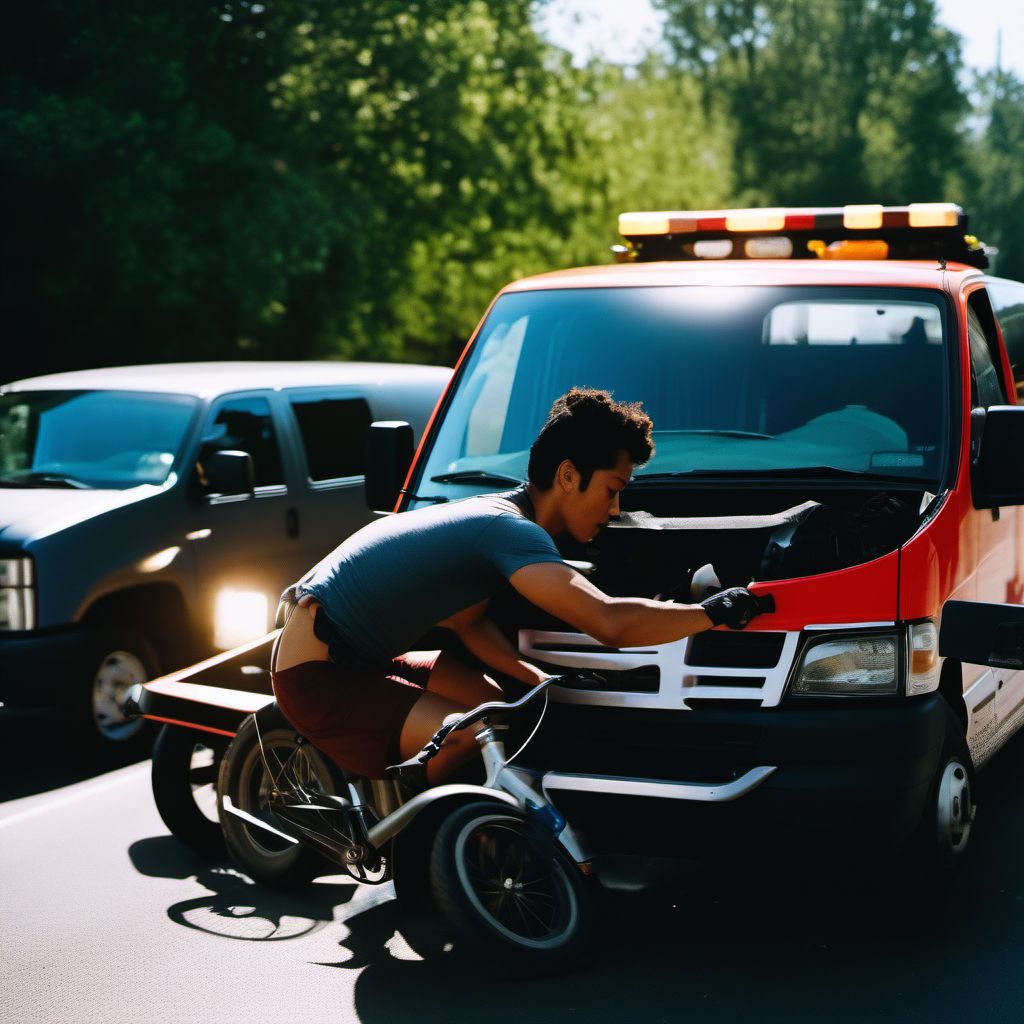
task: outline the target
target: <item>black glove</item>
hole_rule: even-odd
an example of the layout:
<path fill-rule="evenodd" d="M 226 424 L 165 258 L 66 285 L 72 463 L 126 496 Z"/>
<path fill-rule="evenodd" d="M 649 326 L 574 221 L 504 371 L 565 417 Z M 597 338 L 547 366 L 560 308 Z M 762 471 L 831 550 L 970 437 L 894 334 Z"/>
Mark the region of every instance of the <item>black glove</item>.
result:
<path fill-rule="evenodd" d="M 763 612 L 774 610 L 774 602 L 768 595 L 760 599 L 746 588 L 734 587 L 719 592 L 703 601 L 701 606 L 715 626 L 724 624 L 733 629 L 742 629 L 754 618 Z"/>

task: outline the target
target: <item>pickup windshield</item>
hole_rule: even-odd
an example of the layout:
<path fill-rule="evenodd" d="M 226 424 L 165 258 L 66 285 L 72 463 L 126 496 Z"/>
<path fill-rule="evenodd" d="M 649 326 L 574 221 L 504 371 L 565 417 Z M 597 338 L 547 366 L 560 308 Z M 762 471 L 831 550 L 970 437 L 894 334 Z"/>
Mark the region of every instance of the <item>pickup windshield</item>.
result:
<path fill-rule="evenodd" d="M 0 394 L 0 487 L 76 487 L 124 489 L 142 484 L 165 483 L 181 452 L 198 400 L 180 395 L 115 391 L 15 391 Z"/>
<path fill-rule="evenodd" d="M 461 372 L 456 391 L 430 449 L 418 489 L 490 490 L 480 474 L 524 479 L 530 446 L 556 397 L 575 384 L 611 390 L 617 400 L 641 401 L 653 420 L 657 454 L 634 478 L 666 480 L 678 475 L 786 475 L 887 477 L 937 483 L 945 463 L 948 396 L 945 315 L 941 293 L 906 289 L 794 287 L 716 287 L 690 286 L 548 290 L 506 294 L 493 307 Z"/>

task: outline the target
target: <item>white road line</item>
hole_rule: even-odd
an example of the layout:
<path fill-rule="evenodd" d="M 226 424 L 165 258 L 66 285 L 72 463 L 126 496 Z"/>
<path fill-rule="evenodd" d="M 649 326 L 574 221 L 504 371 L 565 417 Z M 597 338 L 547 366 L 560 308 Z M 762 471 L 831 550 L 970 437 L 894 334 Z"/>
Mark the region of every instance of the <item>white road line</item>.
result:
<path fill-rule="evenodd" d="M 149 762 L 145 762 L 122 770 L 115 777 L 101 780 L 90 786 L 91 780 L 77 786 L 75 792 L 43 802 L 21 812 L 13 814 L 8 817 L 0 817 L 0 829 L 19 823 L 60 807 L 86 798 L 90 796 L 135 780 L 139 776 L 150 772 Z"/>

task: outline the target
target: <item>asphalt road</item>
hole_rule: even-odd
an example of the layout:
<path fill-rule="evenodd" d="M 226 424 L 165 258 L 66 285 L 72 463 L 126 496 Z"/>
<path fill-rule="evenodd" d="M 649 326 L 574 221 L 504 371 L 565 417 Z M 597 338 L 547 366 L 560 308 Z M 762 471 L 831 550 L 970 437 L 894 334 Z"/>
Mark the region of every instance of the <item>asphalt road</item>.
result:
<path fill-rule="evenodd" d="M 0 1020 L 15 1022 L 246 1022 L 487 1022 L 643 1022 L 846 1021 L 1020 1022 L 1024 1013 L 1024 735 L 1000 753 L 980 779 L 980 816 L 970 861 L 943 901 L 924 914 L 907 912 L 885 865 L 854 870 L 813 863 L 770 867 L 757 861 L 721 866 L 645 865 L 646 889 L 622 888 L 637 866 L 619 865 L 618 887 L 603 904 L 593 962 L 571 976 L 537 979 L 508 977 L 495 965 L 466 959 L 451 935 L 432 918 L 402 915 L 389 887 L 361 888 L 341 876 L 323 878 L 303 892 L 277 892 L 252 884 L 228 865 L 197 859 L 168 836 L 151 802 L 147 762 L 89 778 L 34 754 L 34 734 L 0 728 L 2 795 L 16 795 L 0 805 L 0 905 L 4 934 L 0 981 Z"/>

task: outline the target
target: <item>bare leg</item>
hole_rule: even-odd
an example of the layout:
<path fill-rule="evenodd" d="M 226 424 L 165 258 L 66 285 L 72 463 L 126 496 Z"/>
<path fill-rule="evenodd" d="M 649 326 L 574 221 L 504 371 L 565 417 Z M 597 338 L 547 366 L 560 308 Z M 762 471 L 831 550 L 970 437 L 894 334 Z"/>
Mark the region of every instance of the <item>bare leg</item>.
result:
<path fill-rule="evenodd" d="M 403 758 L 410 758 L 427 743 L 449 716 L 461 714 L 469 709 L 468 705 L 460 704 L 427 690 L 419 699 L 410 711 L 403 725 L 399 741 L 400 752 Z M 470 759 L 478 749 L 472 730 L 468 729 L 454 732 L 445 740 L 440 752 L 427 764 L 427 779 L 431 784 L 442 780 L 458 766 Z"/>
<path fill-rule="evenodd" d="M 462 705 L 464 710 L 485 702 L 505 699 L 499 686 L 481 672 L 470 667 L 456 657 L 442 652 L 436 663 L 427 683 L 427 690 Z"/>

